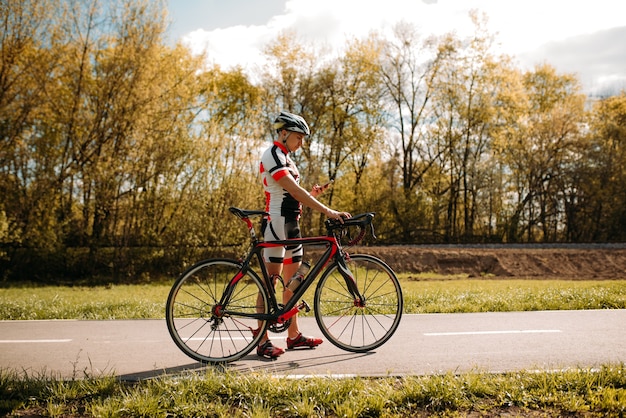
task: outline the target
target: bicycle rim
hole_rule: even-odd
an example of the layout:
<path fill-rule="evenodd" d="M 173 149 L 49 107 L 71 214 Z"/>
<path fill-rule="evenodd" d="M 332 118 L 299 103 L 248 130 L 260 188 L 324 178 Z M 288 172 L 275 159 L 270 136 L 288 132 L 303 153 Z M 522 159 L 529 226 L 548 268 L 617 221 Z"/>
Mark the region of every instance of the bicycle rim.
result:
<path fill-rule="evenodd" d="M 316 320 L 322 332 L 331 343 L 344 350 L 354 352 L 365 352 L 379 347 L 391 338 L 399 325 L 403 308 L 403 298 L 401 288 L 395 273 L 382 261 L 370 255 L 352 255 L 347 263 L 365 303 L 361 304 L 350 294 L 344 278 L 340 273 L 336 263 L 330 266 L 321 279 L 316 289 L 314 304 Z"/>
<path fill-rule="evenodd" d="M 260 280 L 254 272 L 249 272 L 237 282 L 226 305 L 219 309 L 215 309 L 230 281 L 240 272 L 241 265 L 233 260 L 214 259 L 201 262 L 190 268 L 177 279 L 170 292 L 166 307 L 166 320 L 169 332 L 177 346 L 190 357 L 201 362 L 214 363 L 234 361 L 249 353 L 258 343 L 263 333 L 252 333 L 259 328 L 258 320 L 245 315 L 257 314 L 257 302 L 263 313 L 268 311 L 267 297 Z M 267 323 L 261 322 L 261 332 L 265 329 Z M 229 314 L 220 314 L 225 310 Z M 257 301 L 259 293 L 261 298 Z"/>

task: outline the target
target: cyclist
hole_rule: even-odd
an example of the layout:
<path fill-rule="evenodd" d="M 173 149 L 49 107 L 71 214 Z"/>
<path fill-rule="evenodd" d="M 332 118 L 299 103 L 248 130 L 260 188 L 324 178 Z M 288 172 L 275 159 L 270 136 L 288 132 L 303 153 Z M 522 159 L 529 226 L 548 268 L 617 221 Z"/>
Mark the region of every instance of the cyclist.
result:
<path fill-rule="evenodd" d="M 273 124 L 278 136 L 273 143 L 261 156 L 260 169 L 266 200 L 266 211 L 270 216 L 263 220 L 262 231 L 265 241 L 270 241 L 297 238 L 301 237 L 299 222 L 303 205 L 324 214 L 329 218 L 341 220 L 352 216 L 347 212 L 342 212 L 331 209 L 316 199 L 328 186 L 315 185 L 310 193 L 299 185 L 300 177 L 298 169 L 289 155 L 301 147 L 304 138 L 310 134 L 309 127 L 302 116 L 282 111 Z M 274 284 L 283 277 L 292 278 L 302 263 L 303 245 L 270 248 L 264 250 L 264 259 L 268 272 Z M 288 328 L 287 347 L 290 349 L 302 347 L 316 347 L 322 343 L 321 339 L 303 336 L 298 327 L 297 316 L 294 316 Z M 275 358 L 284 353 L 283 349 L 272 344 L 266 333 L 257 347 L 257 354 L 262 357 Z M 287 302 L 293 294 L 284 284 L 283 303 Z"/>

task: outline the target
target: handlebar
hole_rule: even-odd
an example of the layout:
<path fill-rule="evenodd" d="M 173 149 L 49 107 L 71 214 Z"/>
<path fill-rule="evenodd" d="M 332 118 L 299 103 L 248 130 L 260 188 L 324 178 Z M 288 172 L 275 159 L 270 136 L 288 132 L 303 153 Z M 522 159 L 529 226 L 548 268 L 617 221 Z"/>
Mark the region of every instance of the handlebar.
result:
<path fill-rule="evenodd" d="M 343 219 L 343 222 L 337 219 L 328 219 L 324 222 L 329 236 L 332 234 L 339 236 L 346 234 L 349 230 L 349 227 L 356 227 L 359 229 L 359 233 L 355 238 L 350 240 L 345 246 L 354 246 L 364 238 L 368 225 L 370 228 L 373 239 L 377 239 L 376 238 L 372 221 L 375 214 L 374 212 L 369 212 L 356 215 L 350 218 Z"/>
<path fill-rule="evenodd" d="M 374 211 L 356 215 L 350 218 L 344 219 L 342 221 L 335 219 L 328 219 L 324 222 L 329 236 L 333 235 L 340 237 L 348 232 L 350 227 L 357 227 L 359 230 L 357 237 L 349 241 L 347 246 L 353 246 L 364 238 L 368 225 L 370 228 L 372 236 L 375 240 L 376 238 L 372 221 L 375 215 Z M 269 216 L 269 213 L 261 210 L 247 210 L 234 207 L 229 207 L 230 212 L 247 223 L 249 230 L 253 233 L 253 226 L 249 218 L 257 216 Z M 254 234 L 253 239 L 255 238 Z"/>
<path fill-rule="evenodd" d="M 351 226 L 357 226 L 363 228 L 367 226 L 371 225 L 373 218 L 375 214 L 373 211 L 369 213 L 364 213 L 356 215 L 350 218 L 344 219 L 341 221 L 337 219 L 327 219 L 325 222 L 326 227 L 329 232 L 339 229 L 344 229 Z"/>

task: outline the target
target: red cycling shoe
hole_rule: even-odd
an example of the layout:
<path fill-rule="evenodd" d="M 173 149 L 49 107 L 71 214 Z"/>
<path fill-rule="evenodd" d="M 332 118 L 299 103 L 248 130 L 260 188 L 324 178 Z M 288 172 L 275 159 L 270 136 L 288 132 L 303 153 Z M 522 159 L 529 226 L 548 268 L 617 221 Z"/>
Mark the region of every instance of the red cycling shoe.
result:
<path fill-rule="evenodd" d="M 265 342 L 257 347 L 257 355 L 264 358 L 275 359 L 284 353 L 283 349 L 273 345 L 269 339 Z"/>
<path fill-rule="evenodd" d="M 288 349 L 293 349 L 303 347 L 312 348 L 316 347 L 321 344 L 323 340 L 316 338 L 308 337 L 304 337 L 301 332 L 297 337 L 293 339 L 289 338 L 286 339 Z"/>

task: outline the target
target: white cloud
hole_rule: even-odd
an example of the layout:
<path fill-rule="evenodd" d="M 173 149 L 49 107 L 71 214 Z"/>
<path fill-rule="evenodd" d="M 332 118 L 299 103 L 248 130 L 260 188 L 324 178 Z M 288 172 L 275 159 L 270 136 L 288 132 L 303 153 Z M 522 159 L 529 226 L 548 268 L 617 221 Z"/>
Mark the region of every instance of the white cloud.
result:
<path fill-rule="evenodd" d="M 201 29 L 194 31 L 183 37 L 183 42 L 189 46 L 194 54 L 200 54 L 205 52 L 209 61 L 214 64 L 218 64 L 224 68 L 229 68 L 238 65 L 247 68 L 251 64 L 261 61 L 261 51 L 264 45 L 272 39 L 275 35 L 268 27 L 262 26 L 234 26 L 224 29 L 216 29 L 212 31 L 206 31 Z"/>
<path fill-rule="evenodd" d="M 469 18 L 469 10 L 476 9 L 488 15 L 488 31 L 495 34 L 503 52 L 515 55 L 525 54 L 526 58 L 533 57 L 538 61 L 550 62 L 549 57 L 542 57 L 537 51 L 545 50 L 548 42 L 560 41 L 614 27 L 626 26 L 625 4 L 613 0 L 575 1 L 545 0 L 506 1 L 498 0 L 431 0 L 427 2 L 418 0 L 287 0 L 284 13 L 274 16 L 263 25 L 249 26 L 234 26 L 226 29 L 196 30 L 182 39 L 195 51 L 207 50 L 210 61 L 226 67 L 237 65 L 250 69 L 260 62 L 262 48 L 283 30 L 294 30 L 304 40 L 339 48 L 345 44 L 346 39 L 365 36 L 371 30 L 385 30 L 402 20 L 414 23 L 424 35 L 454 31 L 461 36 L 469 34 L 473 27 Z"/>
<path fill-rule="evenodd" d="M 579 0 L 571 1 L 562 1 L 528 0 L 515 2 L 491 0 L 475 1 L 475 6 L 486 12 L 490 17 L 490 30 L 499 33 L 503 44 L 514 53 L 534 49 L 548 42 L 566 39 L 577 35 L 593 33 L 599 30 L 626 25 L 626 19 L 623 14 L 625 7 L 614 0 L 583 1 Z M 459 4 L 462 0 L 452 0 Z"/>

